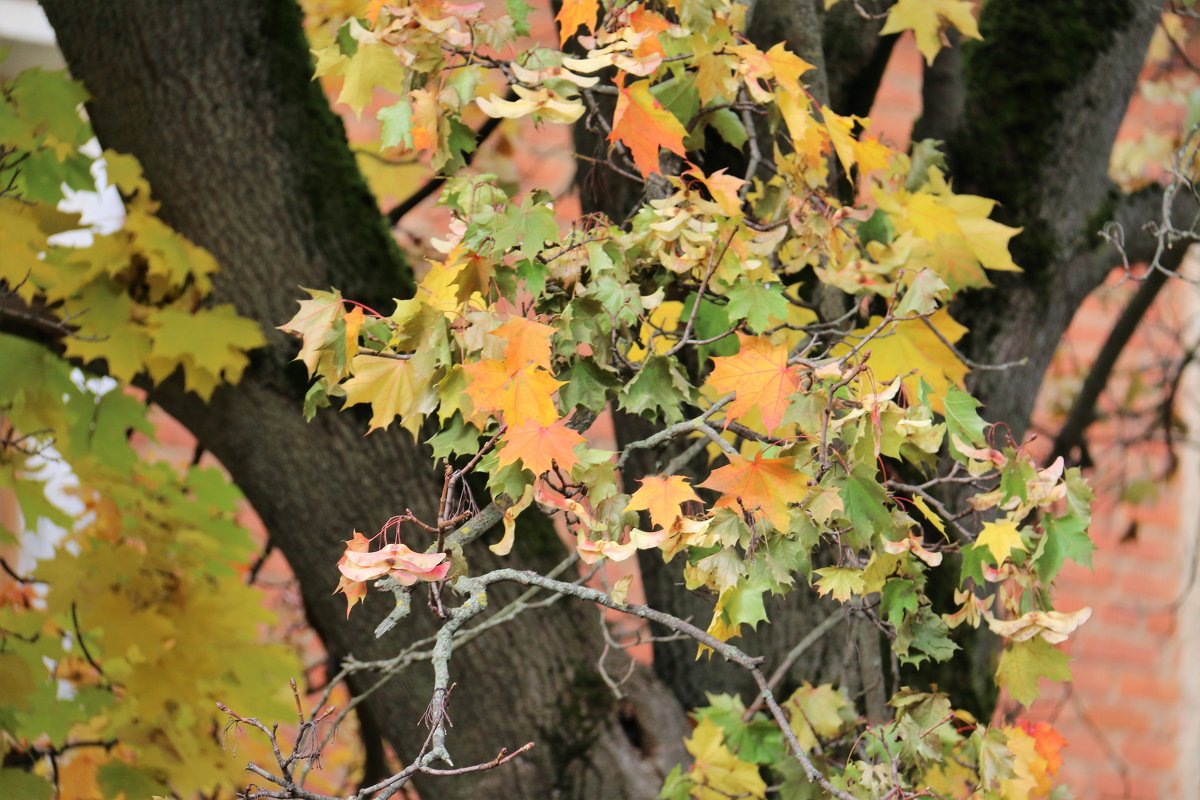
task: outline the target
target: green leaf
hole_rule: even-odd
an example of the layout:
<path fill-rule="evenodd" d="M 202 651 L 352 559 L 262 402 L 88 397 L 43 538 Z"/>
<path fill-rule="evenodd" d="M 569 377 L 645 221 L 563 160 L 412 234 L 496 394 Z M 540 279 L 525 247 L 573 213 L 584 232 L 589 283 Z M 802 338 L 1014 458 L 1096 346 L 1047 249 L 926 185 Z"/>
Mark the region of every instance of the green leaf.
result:
<path fill-rule="evenodd" d="M 730 624 L 736 627 L 744 623 L 756 629 L 758 622 L 767 622 L 768 618 L 762 597 L 769 587 L 763 582 L 744 579 L 735 586 L 727 590 L 722 597 L 723 610 Z"/>
<path fill-rule="evenodd" d="M 1034 466 L 1029 460 L 1016 457 L 1016 453 L 1009 449 L 1006 453 L 1008 460 L 1001 472 L 1000 489 L 1006 498 L 1018 498 L 1023 502 L 1028 499 L 1028 486 L 1036 478 L 1036 471 Z"/>
<path fill-rule="evenodd" d="M 901 625 L 897 626 L 896 638 L 893 643 L 893 649 L 901 663 L 917 666 L 929 658 L 938 663 L 949 659 L 959 647 L 949 638 L 949 629 L 941 617 L 932 613 L 927 607 L 923 607 L 915 614 L 906 616 Z"/>
<path fill-rule="evenodd" d="M 318 380 L 307 390 L 303 403 L 303 416 L 307 422 L 311 422 L 318 410 L 330 407 L 330 403 L 327 388 L 324 380 Z"/>
<path fill-rule="evenodd" d="M 748 135 L 743 123 L 736 113 L 726 107 L 706 116 L 706 124 L 717 132 L 720 137 L 727 143 L 737 149 L 741 150 L 748 140 Z"/>
<path fill-rule="evenodd" d="M 465 423 L 460 415 L 456 413 L 446 428 L 428 439 L 429 444 L 436 459 L 447 459 L 455 455 L 473 454 L 479 450 L 479 438 L 480 432 L 472 425 Z"/>
<path fill-rule="evenodd" d="M 1035 555 L 1034 560 L 1039 578 L 1045 583 L 1053 581 L 1068 557 L 1091 570 L 1092 567 L 1092 554 L 1096 546 L 1087 533 L 1088 521 L 1072 515 L 1065 515 L 1046 520 L 1044 524 L 1045 531 Z"/>
<path fill-rule="evenodd" d="M 677 764 L 672 769 L 666 778 L 662 788 L 657 796 L 658 800 L 690 800 L 693 783 L 689 775 L 683 771 L 682 766 Z"/>
<path fill-rule="evenodd" d="M 528 18 L 531 8 L 524 0 L 505 0 L 506 13 L 510 16 L 513 22 L 513 30 L 519 36 L 528 36 L 530 33 Z"/>
<path fill-rule="evenodd" d="M 907 615 L 917 613 L 919 605 L 915 584 L 911 580 L 894 578 L 886 581 L 881 595 L 881 608 L 890 623 L 898 628 Z"/>
<path fill-rule="evenodd" d="M 559 230 L 552 211 L 547 205 L 536 202 L 532 196 L 527 196 L 522 204 L 508 203 L 503 216 L 495 219 L 492 234 L 494 250 L 498 255 L 507 252 L 510 248 L 517 247 L 526 258 L 533 259 L 544 249 L 546 241 L 557 243 L 559 239 Z"/>
<path fill-rule="evenodd" d="M 890 245 L 895 237 L 895 228 L 889 214 L 881 209 L 876 209 L 872 216 L 858 226 L 857 232 L 861 243 L 864 247 L 871 242 L 878 242 L 884 245 Z"/>
<path fill-rule="evenodd" d="M 22 118 L 36 123 L 42 132 L 63 143 L 78 146 L 87 141 L 91 135 L 90 128 L 80 116 L 78 108 L 89 98 L 82 84 L 70 79 L 64 71 L 47 71 L 36 67 L 22 71 L 12 82 L 11 95 Z"/>
<path fill-rule="evenodd" d="M 854 528 L 864 542 L 869 540 L 871 536 L 891 530 L 893 522 L 889 508 L 887 495 L 883 487 L 879 482 L 874 467 L 860 464 L 847 476 L 844 485 L 838 490 L 844 504 L 844 517 Z"/>
<path fill-rule="evenodd" d="M 896 731 L 905 757 L 938 760 L 942 759 L 942 738 L 953 734 L 953 727 L 947 718 L 951 712 L 951 704 L 944 694 L 922 692 L 902 686 L 888 703 L 896 708 Z"/>
<path fill-rule="evenodd" d="M 979 757 L 979 776 L 984 787 L 993 787 L 999 781 L 1014 777 L 1014 754 L 1008 746 L 1007 738 L 1001 730 L 991 727 L 980 726 L 972 733 L 972 742 L 978 747 Z"/>
<path fill-rule="evenodd" d="M 634 414 L 660 416 L 669 425 L 683 420 L 683 406 L 691 402 L 692 388 L 681 371 L 674 357 L 649 356 L 640 371 L 621 391 L 617 397 L 620 409 Z"/>
<path fill-rule="evenodd" d="M 1069 681 L 1071 677 L 1068 656 L 1038 636 L 1031 639 L 1020 642 L 1014 642 L 1002 653 L 996 673 L 996 680 L 1017 701 L 1028 707 L 1039 695 L 1038 681 L 1041 677 L 1057 681 Z"/>
<path fill-rule="evenodd" d="M 49 800 L 54 793 L 52 785 L 44 779 L 24 770 L 3 767 L 0 771 L 0 797 L 9 798 L 13 800 Z"/>
<path fill-rule="evenodd" d="M 977 447 L 985 445 L 984 431 L 986 424 L 976 411 L 981 405 L 974 397 L 951 385 L 944 399 L 945 417 L 949 433 L 958 436 L 966 442 Z M 955 450 L 951 439 L 951 450 L 953 455 Z"/>
<path fill-rule="evenodd" d="M 151 798 L 155 796 L 169 796 L 170 790 L 149 775 L 124 762 L 115 760 L 102 765 L 97 772 L 97 778 L 105 798 L 117 798 L 123 795 L 126 800 L 137 798 Z"/>
<path fill-rule="evenodd" d="M 729 322 L 745 319 L 751 331 L 760 332 L 768 328 L 773 321 L 777 324 L 787 319 L 789 303 L 783 293 L 782 283 L 769 284 L 741 278 L 727 294 L 728 302 L 726 311 Z"/>
<path fill-rule="evenodd" d="M 699 94 L 695 86 L 694 76 L 689 72 L 684 75 L 668 79 L 651 87 L 650 91 L 653 96 L 685 126 L 689 123 L 698 111 L 700 106 Z"/>
<path fill-rule="evenodd" d="M 413 149 L 412 128 L 412 120 L 413 110 L 411 104 L 407 98 L 403 98 L 396 103 L 380 109 L 375 116 L 382 123 L 380 147 L 387 148 L 401 146 L 405 149 Z"/>

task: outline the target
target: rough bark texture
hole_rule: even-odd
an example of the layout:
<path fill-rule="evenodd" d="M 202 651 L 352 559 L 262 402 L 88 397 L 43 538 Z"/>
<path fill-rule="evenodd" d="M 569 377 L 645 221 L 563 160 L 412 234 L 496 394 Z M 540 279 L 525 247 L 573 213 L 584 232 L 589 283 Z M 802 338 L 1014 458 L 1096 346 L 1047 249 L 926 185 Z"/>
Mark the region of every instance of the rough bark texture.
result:
<path fill-rule="evenodd" d="M 1160 16 L 1162 3 L 1143 0 L 1052 0 L 1031 4 L 1015 0 L 994 0 L 985 5 L 980 22 L 983 41 L 965 46 L 963 68 L 965 111 L 959 129 L 949 133 L 951 165 L 958 189 L 999 199 L 1005 220 L 1026 229 L 1013 243 L 1015 259 L 1027 272 L 995 280 L 998 288 L 967 299 L 961 313 L 973 331 L 968 349 L 977 360 L 1000 362 L 1029 357 L 1028 366 L 1005 372 L 979 372 L 974 377 L 974 389 L 986 403 L 990 418 L 1006 420 L 1019 439 L 1026 428 L 1046 366 L 1079 304 L 1118 260 L 1099 243 L 1096 232 L 1120 210 L 1117 195 L 1107 176 L 1108 157 L 1137 79 L 1150 38 Z"/>
<path fill-rule="evenodd" d="M 299 286 L 338 286 L 347 296 L 382 305 L 407 289 L 410 280 L 346 146 L 343 130 L 314 82 L 297 6 L 289 0 L 254 2 L 133 2 L 114 4 L 50 0 L 44 4 L 73 72 L 92 93 L 89 113 L 102 143 L 140 158 L 168 222 L 213 253 L 222 265 L 217 294 L 267 329 L 270 341 L 237 389 L 221 389 L 207 406 L 168 387 L 158 398 L 224 463 L 252 503 L 297 574 L 310 619 L 333 654 L 372 659 L 392 655 L 408 637 L 431 634 L 434 624 L 418 596 L 414 617 L 381 641 L 371 631 L 388 609 L 388 597 L 375 597 L 346 622 L 343 599 L 331 596 L 342 539 L 353 529 L 372 531 L 407 506 L 429 517 L 437 495 L 429 459 L 398 430 L 365 437 L 361 415 L 326 412 L 307 425 L 299 414 L 304 385 L 303 367 L 289 363 L 296 345 L 272 328 L 293 314 Z M 450 668 L 458 684 L 450 708 L 455 724 L 449 743 L 458 765 L 473 764 L 534 739 L 539 745 L 517 764 L 480 775 L 439 781 L 421 788 L 426 797 L 653 798 L 666 771 L 682 756 L 683 717 L 676 704 L 642 674 L 634 682 L 634 702 L 616 703 L 595 672 L 600 632 L 595 609 L 562 601 L 547 609 L 529 612 L 457 651 Z M 429 698 L 430 675 L 420 664 L 376 694 L 365 706 L 369 721 L 405 758 L 414 755 L 426 733 L 418 724 Z M 533 523 L 509 563 L 545 571 L 565 554 L 549 525 Z M 481 570 L 499 561 L 478 547 L 468 558 Z M 495 592 L 494 608 L 516 592 Z"/>

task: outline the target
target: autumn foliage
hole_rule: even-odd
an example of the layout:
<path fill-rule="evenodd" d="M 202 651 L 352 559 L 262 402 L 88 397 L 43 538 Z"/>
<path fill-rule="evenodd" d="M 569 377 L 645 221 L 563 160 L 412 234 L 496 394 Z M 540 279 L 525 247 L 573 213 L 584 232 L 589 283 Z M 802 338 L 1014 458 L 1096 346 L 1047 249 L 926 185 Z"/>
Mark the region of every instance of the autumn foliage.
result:
<path fill-rule="evenodd" d="M 554 515 L 574 544 L 568 566 L 655 558 L 678 570 L 679 590 L 711 598 L 711 616 L 689 622 L 662 613 L 651 620 L 695 641 L 698 657 L 731 659 L 760 681 L 758 695 L 710 694 L 685 743 L 692 760 L 666 777 L 663 798 L 788 797 L 1050 797 L 1064 744 L 1051 727 L 978 719 L 922 677 L 921 667 L 960 660 L 962 630 L 990 631 L 999 648 L 993 679 L 1016 702 L 1034 702 L 1041 679 L 1068 680 L 1067 657 L 1057 649 L 1091 612 L 1053 607 L 1053 581 L 1067 559 L 1089 564 L 1090 492 L 1078 469 L 1043 463 L 982 418 L 965 382 L 972 366 L 957 346 L 968 330 L 950 306 L 964 291 L 988 289 L 994 273 L 1017 271 L 1008 244 L 1020 231 L 992 219 L 994 200 L 956 192 L 933 143 L 902 153 L 873 135 L 869 119 L 835 114 L 804 82 L 812 66 L 783 43 L 762 48 L 745 37 L 748 6 L 727 0 L 619 4 L 566 0 L 558 13 L 562 50 L 531 42 L 525 1 L 508 0 L 503 15 L 478 4 L 371 0 L 315 52 L 315 76 L 340 80 L 339 102 L 360 115 L 381 89 L 395 100 L 377 111 L 383 157 L 417 157 L 446 180 L 439 201 L 452 217 L 411 294 L 380 310 L 329 287 L 298 287 L 296 316 L 280 321 L 308 375 L 305 417 L 363 407 L 363 434 L 420 441 L 443 485 L 435 519 L 401 509 L 376 532 L 339 531 L 347 546 L 328 574 L 352 613 L 371 591 L 397 598 L 388 630 L 413 612 L 440 618 L 428 744 L 381 794 L 450 764 L 454 735 L 446 723 L 454 637 L 486 604 L 490 585 L 518 582 L 645 617 L 619 590 L 596 596 L 567 579 L 475 569 L 470 543 L 486 536 L 494 553 L 510 557 L 527 515 Z M 124 432 L 146 428 L 140 405 L 122 391 L 94 386 L 72 370 L 101 364 L 109 377 L 152 387 L 177 371 L 200 398 L 240 376 L 263 335 L 228 306 L 206 306 L 216 262 L 163 223 L 135 160 L 106 151 L 109 179 L 125 197 L 125 227 L 81 247 L 58 245 L 53 235 L 80 225 L 55 209 L 62 187 L 93 188 L 78 84 L 36 71 L 0 88 L 0 169 L 14 181 L 0 200 L 0 280 L 30 306 L 52 309 L 63 348 L 56 354 L 14 336 L 0 336 L 1 486 L 17 493 L 25 520 L 52 519 L 70 530 L 63 552 L 20 579 L 43 592 L 0 603 L 0 723 L 5 751 L 33 762 L 85 740 L 113 741 L 90 768 L 106 796 L 187 793 L 236 779 L 213 728 L 294 715 L 285 683 L 296 664 L 267 647 L 229 667 L 196 644 L 258 649 L 246 588 L 229 564 L 249 548 L 232 518 L 237 495 L 211 471 L 137 463 Z M 798 593 L 814 593 L 831 611 L 868 617 L 890 648 L 886 718 L 870 718 L 841 687 L 812 680 L 783 695 L 739 644 Z M 640 189 L 624 220 L 597 213 L 560 225 L 548 191 L 513 192 L 495 176 L 466 168 L 480 119 L 587 126 L 606 146 L 597 168 Z M 900 0 L 891 7 L 883 33 L 911 30 L 929 61 L 950 35 L 980 37 L 968 0 Z M 46 499 L 36 472 L 51 447 L 79 479 L 72 493 L 89 512 L 72 523 Z M 289 770 L 310 751 L 263 753 L 250 797 L 305 797 Z M 610 453 L 583 436 L 598 414 L 639 416 L 649 432 Z M 48 796 L 46 768 L 35 763 L 0 770 L 0 793 Z M 41 680 L 49 663 L 73 687 L 66 700 Z M 160 682 L 195 684 L 182 711 Z"/>

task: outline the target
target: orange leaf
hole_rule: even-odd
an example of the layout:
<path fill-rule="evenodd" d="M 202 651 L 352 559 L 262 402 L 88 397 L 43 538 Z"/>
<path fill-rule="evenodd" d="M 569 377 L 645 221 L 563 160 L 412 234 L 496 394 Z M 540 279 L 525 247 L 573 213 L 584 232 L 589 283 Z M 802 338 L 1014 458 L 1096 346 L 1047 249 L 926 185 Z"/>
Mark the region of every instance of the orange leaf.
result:
<path fill-rule="evenodd" d="M 649 512 L 652 524 L 668 530 L 681 515 L 681 504 L 685 502 L 701 502 L 685 476 L 672 475 L 667 477 L 649 476 L 641 480 L 641 486 L 631 497 L 626 509 L 631 511 L 645 510 Z"/>
<path fill-rule="evenodd" d="M 538 475 L 545 473 L 556 463 L 562 470 L 569 471 L 578 462 L 573 448 L 586 440 L 580 434 L 567 426 L 565 420 L 558 420 L 548 425 L 541 425 L 535 420 L 528 420 L 521 424 L 510 427 L 504 435 L 504 444 L 498 455 L 499 465 L 505 466 L 521 460 L 523 467 Z"/>
<path fill-rule="evenodd" d="M 387 4 L 388 0 L 370 0 L 364 9 L 363 14 L 372 26 L 376 25 L 383 6 Z"/>
<path fill-rule="evenodd" d="M 742 505 L 751 512 L 759 511 L 777 530 L 786 531 L 789 526 L 788 505 L 799 501 L 804 497 L 806 476 L 793 468 L 793 459 L 763 459 L 759 453 L 751 460 L 731 455 L 729 464 L 712 472 L 707 481 L 698 485 L 723 493 L 714 507 L 725 507 L 740 512 Z"/>
<path fill-rule="evenodd" d="M 335 589 L 334 594 L 340 591 L 345 594 L 347 602 L 347 609 L 346 614 L 348 618 L 355 604 L 365 601 L 367 588 L 366 583 L 362 581 L 353 580 L 341 574 L 338 585 Z M 343 564 L 347 563 L 347 557 L 345 553 L 354 552 L 360 553 L 368 551 L 370 541 L 358 531 L 354 531 L 351 540 L 346 540 L 346 551 L 338 562 L 339 569 Z"/>
<path fill-rule="evenodd" d="M 551 343 L 550 338 L 555 331 L 554 327 L 521 317 L 512 317 L 491 333 L 505 341 L 504 360 L 510 371 L 518 369 L 530 363 L 550 370 Z"/>
<path fill-rule="evenodd" d="M 726 420 L 733 420 L 755 407 L 759 408 L 767 433 L 773 431 L 780 423 L 792 396 L 800 389 L 800 368 L 788 365 L 788 350 L 785 344 L 773 345 L 768 338 L 748 336 L 739 332 L 740 350 L 735 356 L 713 358 L 714 368 L 707 382 L 721 393 L 736 392 L 736 397 L 727 409 Z"/>
<path fill-rule="evenodd" d="M 478 415 L 501 413 L 510 428 L 531 420 L 547 426 L 559 417 L 553 399 L 554 392 L 563 384 L 542 368 L 531 364 L 510 372 L 505 362 L 493 359 L 488 359 L 464 365 L 463 369 L 468 379 L 466 390 Z"/>
<path fill-rule="evenodd" d="M 612 129 L 608 138 L 610 142 L 622 142 L 631 152 L 637 167 L 644 177 L 659 172 L 659 149 L 665 148 L 681 156 L 686 155 L 683 140 L 687 132 L 677 119 L 659 103 L 650 92 L 650 80 L 643 80 L 626 87 L 620 87 L 614 115 Z"/>
<path fill-rule="evenodd" d="M 629 14 L 630 27 L 637 33 L 645 33 L 658 34 L 670 29 L 671 23 L 659 14 L 642 7 L 638 7 Z M 634 51 L 634 56 L 640 59 L 651 55 L 666 56 L 658 37 L 654 34 L 645 37 Z"/>
<path fill-rule="evenodd" d="M 555 18 L 560 26 L 560 44 L 564 44 L 581 26 L 585 26 L 589 32 L 594 32 L 596 22 L 599 11 L 599 0 L 564 0 L 561 8 Z"/>

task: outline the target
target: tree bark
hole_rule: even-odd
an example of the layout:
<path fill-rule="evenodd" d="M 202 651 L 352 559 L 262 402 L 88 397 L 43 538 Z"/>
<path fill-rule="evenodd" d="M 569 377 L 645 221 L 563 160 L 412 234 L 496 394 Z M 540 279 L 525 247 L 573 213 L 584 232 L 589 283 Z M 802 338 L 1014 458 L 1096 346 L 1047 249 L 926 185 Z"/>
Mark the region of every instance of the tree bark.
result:
<path fill-rule="evenodd" d="M 982 11 L 980 25 L 983 41 L 966 44 L 962 66 L 966 105 L 958 129 L 948 132 L 951 169 L 958 190 L 999 199 L 1002 220 L 1025 228 L 1013 242 L 1014 258 L 1026 272 L 994 278 L 997 288 L 972 294 L 961 305 L 958 315 L 972 331 L 966 349 L 977 362 L 1000 362 L 1029 358 L 1028 365 L 1001 372 L 975 372 L 972 389 L 986 405 L 989 418 L 1006 422 L 1019 441 L 1025 432 L 1046 367 L 1078 306 L 1120 260 L 1096 235 L 1102 225 L 1122 212 L 1126 203 L 1107 177 L 1108 160 L 1163 6 L 1160 0 L 1052 0 L 1031 4 L 1016 0 L 991 0 Z M 1137 230 L 1150 216 L 1125 230 Z"/>
<path fill-rule="evenodd" d="M 354 529 L 372 531 L 407 507 L 431 518 L 440 486 L 434 484 L 431 459 L 399 430 L 365 436 L 362 414 L 325 412 L 306 425 L 299 411 L 306 381 L 302 366 L 290 363 L 296 344 L 273 328 L 293 315 L 299 286 L 339 288 L 349 297 L 386 308 L 388 299 L 410 291 L 411 280 L 352 158 L 341 126 L 315 82 L 298 9 L 291 0 L 93 3 L 80 0 L 47 0 L 44 5 L 72 71 L 90 90 L 89 114 L 103 145 L 138 156 L 162 208 L 163 219 L 214 254 L 222 266 L 215 295 L 262 325 L 270 341 L 237 387 L 220 389 L 207 406 L 170 384 L 154 397 L 221 460 L 255 508 L 296 573 L 310 620 L 334 656 L 383 659 L 437 626 L 417 595 L 413 616 L 381 640 L 372 634 L 390 599 L 377 593 L 346 622 L 343 599 L 331 596 L 343 539 Z M 601 644 L 596 610 L 567 601 L 524 614 L 456 651 L 450 670 L 457 683 L 450 711 L 456 725 L 448 742 L 459 766 L 492 759 L 500 748 L 538 742 L 529 755 L 501 769 L 419 786 L 425 797 L 472 798 L 487 794 L 515 798 L 651 798 L 668 769 L 683 757 L 684 718 L 675 702 L 644 673 L 632 682 L 632 701 L 617 703 L 595 673 Z M 430 698 L 431 676 L 419 664 L 385 686 L 361 708 L 403 759 L 414 757 L 427 732 L 418 723 Z M 566 554 L 546 521 L 533 515 L 506 564 L 546 571 Z M 467 551 L 474 570 L 497 566 L 501 562 L 481 545 Z M 517 593 L 511 588 L 490 598 L 497 608 Z M 351 685 L 358 692 L 373 679 L 365 675 Z"/>

